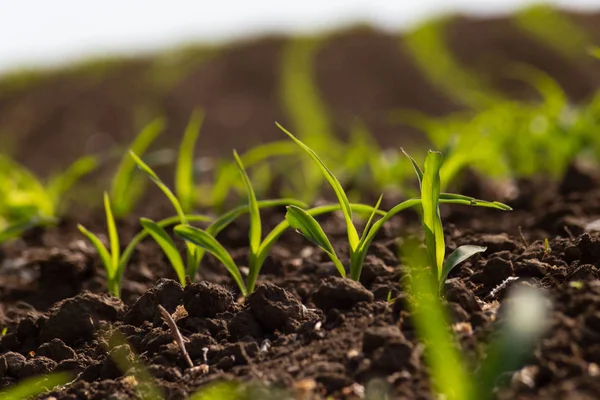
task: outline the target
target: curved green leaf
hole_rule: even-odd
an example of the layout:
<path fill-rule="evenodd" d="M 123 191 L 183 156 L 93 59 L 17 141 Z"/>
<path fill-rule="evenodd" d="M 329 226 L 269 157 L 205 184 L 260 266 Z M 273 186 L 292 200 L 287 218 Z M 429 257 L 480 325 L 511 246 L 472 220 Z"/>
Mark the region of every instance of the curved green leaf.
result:
<path fill-rule="evenodd" d="M 472 245 L 464 245 L 459 247 L 444 261 L 439 280 L 440 289 L 442 288 L 446 280 L 448 275 L 452 270 L 455 267 L 467 259 L 478 253 L 486 251 L 487 247 L 478 246 Z"/>
<path fill-rule="evenodd" d="M 172 204 L 180 218 L 182 225 L 187 223 L 184 210 L 183 209 L 180 202 L 174 194 L 162 181 L 150 167 L 138 156 L 134 152 L 130 150 L 130 155 L 139 168 L 146 173 L 161 190 L 167 197 Z"/>
<path fill-rule="evenodd" d="M 345 269 L 337 256 L 329 240 L 321 227 L 313 217 L 305 211 L 295 206 L 288 206 L 287 208 L 286 219 L 291 227 L 296 230 L 327 253 L 335 265 L 342 277 L 346 277 Z"/>
<path fill-rule="evenodd" d="M 422 217 L 425 234 L 425 240 L 429 255 L 432 267 L 436 268 L 438 279 L 440 276 L 445 254 L 445 244 L 442 224 L 439 212 L 439 203 L 440 189 L 441 185 L 439 171 L 442 165 L 442 154 L 439 152 L 429 151 L 425 161 L 425 166 L 421 188 L 421 193 L 423 213 Z"/>
<path fill-rule="evenodd" d="M 249 237 L 250 250 L 253 257 L 258 251 L 261 240 L 262 231 L 259 209 L 253 187 L 237 152 L 234 150 L 233 154 L 239 171 L 245 184 L 248 198 L 248 206 L 250 222 Z"/>
<path fill-rule="evenodd" d="M 341 209 L 345 219 L 350 247 L 353 251 L 357 248 L 359 241 L 359 237 L 352 220 L 352 212 L 348 198 L 343 188 L 338 180 L 322 161 L 315 152 L 298 139 L 279 124 L 276 125 L 302 148 L 303 148 L 319 167 L 335 193 L 338 200 L 341 206 Z"/>
<path fill-rule="evenodd" d="M 77 226 L 79 230 L 93 245 L 96 249 L 101 260 L 105 268 L 106 272 L 108 278 L 112 277 L 114 268 L 113 269 L 111 256 L 107 249 L 100 239 L 96 235 L 89 231 L 82 225 L 78 224 Z"/>
<path fill-rule="evenodd" d="M 144 228 L 153 238 L 163 251 L 168 258 L 172 266 L 175 271 L 182 286 L 186 286 L 186 270 L 183 261 L 175 244 L 164 228 L 163 228 L 155 222 L 146 218 L 141 218 L 140 223 Z"/>
<path fill-rule="evenodd" d="M 111 273 L 113 278 L 116 271 L 117 267 L 119 263 L 120 253 L 120 246 L 119 239 L 115 222 L 112 212 L 110 201 L 107 191 L 104 194 L 104 203 L 108 233 L 109 240 L 110 244 L 111 264 Z"/>
<path fill-rule="evenodd" d="M 121 216 L 129 212 L 132 206 L 130 199 L 129 193 L 131 178 L 135 168 L 135 163 L 129 157 L 124 156 L 120 163 L 113 179 L 110 191 L 111 197 L 117 206 L 116 214 Z M 139 155 L 143 155 L 150 145 L 165 127 L 165 121 L 161 117 L 153 121 L 145 127 L 135 139 L 129 149 Z"/>
<path fill-rule="evenodd" d="M 423 173 L 417 162 L 415 161 L 413 157 L 408 154 L 402 147 L 401 149 L 402 153 L 409 159 L 414 169 L 418 179 L 419 185 L 420 188 L 422 185 L 423 177 Z"/>
<path fill-rule="evenodd" d="M 206 250 L 218 259 L 226 268 L 238 286 L 243 296 L 247 296 L 248 293 L 244 282 L 240 272 L 236 264 L 227 251 L 215 238 L 205 231 L 188 225 L 177 225 L 174 229 L 175 234 L 187 241 Z"/>

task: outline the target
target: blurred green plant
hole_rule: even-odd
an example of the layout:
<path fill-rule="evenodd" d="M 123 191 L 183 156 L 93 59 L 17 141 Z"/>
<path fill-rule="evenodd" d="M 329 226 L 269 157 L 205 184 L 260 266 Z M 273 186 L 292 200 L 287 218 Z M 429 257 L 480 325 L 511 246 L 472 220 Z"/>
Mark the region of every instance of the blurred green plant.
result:
<path fill-rule="evenodd" d="M 575 59 L 583 59 L 585 56 L 585 49 L 592 45 L 593 42 L 586 31 L 580 27 L 566 15 L 550 5 L 541 4 L 538 4 L 525 8 L 516 13 L 513 18 L 517 26 L 536 38 L 547 46 L 553 49 L 566 58 Z"/>
<path fill-rule="evenodd" d="M 145 190 L 146 180 L 142 177 L 135 174 L 136 164 L 127 152 L 123 157 L 112 180 L 110 191 L 110 197 L 114 204 L 114 215 L 119 218 L 129 214 L 142 196 Z M 165 120 L 161 118 L 157 118 L 148 124 L 136 137 L 130 147 L 130 151 L 134 151 L 137 155 L 142 156 L 160 133 L 165 129 Z"/>
<path fill-rule="evenodd" d="M 25 379 L 7 389 L 0 390 L 0 399 L 7 400 L 24 400 L 33 398 L 56 387 L 68 383 L 72 378 L 68 373 L 54 373 L 43 376 L 38 376 Z"/>
<path fill-rule="evenodd" d="M 383 214 L 381 219 L 374 223 L 374 218 L 381 202 L 381 196 L 374 208 L 360 237 L 354 224 L 350 204 L 342 185 L 314 151 L 282 127 L 278 125 L 286 134 L 304 150 L 317 165 L 335 193 L 344 217 L 347 232 L 350 262 L 350 278 L 359 281 L 365 257 L 372 241 L 383 224 L 399 212 L 422 203 L 424 227 L 432 231 L 430 239 L 436 242 L 431 249 L 434 260 L 444 257 L 444 241 L 438 206 L 440 202 L 453 203 L 494 208 L 505 210 L 510 208 L 500 202 L 487 202 L 455 194 L 441 194 L 440 189 L 439 169 L 441 165 L 441 153 L 430 152 L 428 157 L 429 165 L 427 176 L 423 174 L 413 159 L 409 157 L 417 173 L 421 189 L 421 198 L 407 200 L 397 205 L 388 212 Z M 290 225 L 327 253 L 342 277 L 346 277 L 346 272 L 344 266 L 320 225 L 309 213 L 297 207 L 289 206 L 286 218 Z M 445 278 L 450 269 L 473 253 L 475 247 L 471 246 L 457 249 L 456 253 L 448 257 L 447 264 L 439 265 L 438 279 Z"/>
<path fill-rule="evenodd" d="M 444 39 L 445 28 L 451 19 L 447 17 L 428 21 L 420 25 L 414 30 L 403 35 L 399 43 L 407 50 L 419 67 L 436 87 L 440 88 L 452 99 L 460 103 L 475 109 L 485 108 L 502 100 L 502 96 L 489 87 L 482 78 L 470 71 L 455 58 Z"/>
<path fill-rule="evenodd" d="M 45 184 L 29 170 L 15 161 L 6 156 L 0 154 L 0 191 L 3 195 L 0 199 L 0 243 L 5 240 L 19 236 L 22 232 L 35 226 L 51 224 L 59 217 L 68 203 L 66 196 L 68 192 L 77 181 L 97 168 L 99 163 L 98 157 L 86 156 L 77 160 L 64 171 L 52 175 Z"/>
<path fill-rule="evenodd" d="M 495 338 L 485 347 L 485 356 L 476 370 L 470 370 L 469 357 L 463 356 L 452 334 L 452 328 L 444 305 L 438 295 L 439 289 L 428 270 L 430 265 L 430 257 L 427 249 L 417 245 L 409 239 L 403 247 L 401 257 L 404 264 L 409 266 L 411 279 L 407 279 L 405 289 L 410 295 L 409 307 L 419 340 L 425 344 L 425 359 L 429 368 L 434 392 L 448 400 L 490 400 L 495 397 L 495 391 L 500 385 L 499 379 L 504 373 L 516 371 L 521 367 L 533 350 L 536 343 L 546 329 L 549 307 L 548 301 L 540 291 L 532 288 L 521 288 L 516 291 L 512 291 L 506 300 L 508 304 L 504 318 L 497 322 Z"/>

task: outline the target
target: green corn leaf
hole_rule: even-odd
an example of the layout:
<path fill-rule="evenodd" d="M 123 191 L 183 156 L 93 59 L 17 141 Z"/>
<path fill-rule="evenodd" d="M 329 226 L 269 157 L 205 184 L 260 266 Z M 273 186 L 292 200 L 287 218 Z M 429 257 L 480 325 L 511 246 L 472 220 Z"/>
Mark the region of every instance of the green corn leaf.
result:
<path fill-rule="evenodd" d="M 266 258 L 271 248 L 277 240 L 290 226 L 288 220 L 283 220 L 266 235 L 262 242 L 257 258 L 257 263 L 260 267 Z M 338 204 L 330 204 L 332 205 L 327 205 L 316 207 L 306 211 L 310 215 L 314 217 L 332 212 L 339 211 L 342 207 Z M 374 208 L 367 205 L 350 203 L 350 205 L 353 212 L 364 214 L 369 214 L 373 212 Z M 387 215 L 386 213 L 378 210 L 376 213 L 381 216 Z"/>
<path fill-rule="evenodd" d="M 129 212 L 133 206 L 130 202 L 129 189 L 135 167 L 135 163 L 129 157 L 125 156 L 122 160 L 113 179 L 110 192 L 111 197 L 117 206 L 116 214 L 121 216 Z M 131 145 L 130 150 L 142 156 L 158 135 L 165 127 L 165 123 L 164 119 L 160 118 L 153 121 L 145 127 L 135 139 Z"/>
<path fill-rule="evenodd" d="M 334 263 L 341 276 L 345 278 L 346 274 L 344 267 L 337 256 L 329 240 L 315 218 L 305 211 L 295 206 L 288 206 L 287 208 L 286 219 L 291 227 L 296 230 L 327 253 Z"/>
<path fill-rule="evenodd" d="M 60 386 L 68 383 L 73 378 L 67 373 L 53 373 L 43 376 L 38 376 L 25 379 L 5 390 L 0 390 L 0 399 L 7 400 L 20 400 L 29 399 L 39 395 L 57 386 Z"/>
<path fill-rule="evenodd" d="M 429 263 L 427 254 L 419 248 L 403 245 L 401 256 L 409 268 L 411 279 L 405 280 L 405 290 L 413 296 L 416 300 L 409 303 L 413 323 L 419 338 L 426 344 L 425 358 L 435 392 L 434 396 L 440 395 L 449 400 L 470 400 L 479 399 L 475 392 L 473 374 L 468 371 L 465 361 L 458 350 L 460 348 L 455 342 L 446 310 L 439 297 L 438 289 L 428 273 L 423 273 L 424 269 Z"/>
<path fill-rule="evenodd" d="M 188 225 L 179 225 L 174 228 L 174 233 L 187 241 L 206 250 L 218 259 L 226 268 L 240 289 L 243 296 L 247 296 L 248 293 L 244 281 L 238 268 L 228 252 L 215 238 L 205 231 Z"/>
<path fill-rule="evenodd" d="M 355 227 L 352 221 L 352 211 L 347 196 L 338 180 L 322 161 L 315 152 L 298 139 L 279 124 L 276 125 L 310 155 L 309 156 L 316 162 L 328 182 L 334 191 L 339 202 L 345 219 L 351 251 L 355 251 L 359 242 L 359 237 Z"/>
<path fill-rule="evenodd" d="M 78 227 L 79 231 L 91 242 L 96 249 L 101 260 L 106 270 L 107 278 L 112 278 L 113 274 L 114 266 L 112 265 L 112 261 L 111 256 L 107 249 L 100 239 L 94 234 L 86 229 L 86 228 L 79 224 Z"/>
<path fill-rule="evenodd" d="M 259 209 L 253 187 L 237 152 L 234 150 L 233 154 L 246 188 L 248 199 L 248 206 L 250 221 L 249 238 L 251 255 L 256 255 L 260 246 L 261 238 L 261 223 Z"/>
<path fill-rule="evenodd" d="M 379 209 L 383 197 L 383 193 L 379 198 L 366 224 L 361 237 L 361 241 L 366 237 L 376 214 Z"/>
<path fill-rule="evenodd" d="M 119 239 L 115 222 L 112 212 L 111 207 L 110 201 L 108 193 L 104 192 L 104 202 L 107 225 L 108 231 L 108 235 L 110 244 L 111 262 L 113 278 L 116 271 L 116 269 L 119 263 L 120 253 L 120 246 Z"/>
<path fill-rule="evenodd" d="M 172 191 L 168 188 L 156 174 L 148 165 L 141 160 L 141 158 L 132 151 L 130 151 L 130 155 L 139 168 L 146 173 L 161 190 L 167 197 L 172 204 L 180 218 L 182 225 L 187 223 L 184 211 L 179 201 Z"/>
<path fill-rule="evenodd" d="M 216 219 L 206 230 L 211 235 L 215 236 L 231 223 L 244 213 L 248 212 L 250 206 L 244 205 L 235 208 L 227 212 Z M 285 198 L 283 199 L 257 201 L 259 209 L 265 208 L 291 205 L 295 205 L 302 208 L 307 208 L 308 205 L 300 201 L 294 199 Z"/>
<path fill-rule="evenodd" d="M 194 206 L 194 178 L 193 174 L 194 156 L 195 145 L 204 119 L 204 113 L 195 109 L 186 128 L 182 142 L 180 147 L 175 176 L 175 192 L 180 200 L 182 207 L 185 212 L 189 212 Z"/>
<path fill-rule="evenodd" d="M 441 193 L 439 198 L 441 203 L 443 199 L 443 204 L 460 204 L 474 206 L 491 208 L 498 209 L 504 211 L 510 211 L 513 209 L 507 205 L 500 202 L 495 201 L 491 202 L 483 200 L 478 199 L 471 197 L 458 194 Z"/>
<path fill-rule="evenodd" d="M 442 155 L 438 152 L 429 151 L 425 161 L 425 169 L 421 189 L 422 194 L 423 222 L 425 233 L 425 241 L 433 268 L 436 268 L 438 279 L 440 276 L 444 260 L 445 250 L 445 245 L 442 225 L 439 213 L 440 179 L 439 171 L 442 164 Z"/>
<path fill-rule="evenodd" d="M 444 261 L 441 273 L 439 280 L 440 290 L 443 286 L 449 274 L 453 269 L 455 267 L 467 259 L 478 253 L 484 252 L 488 249 L 486 247 L 470 245 L 464 245 L 459 247 Z"/>
<path fill-rule="evenodd" d="M 407 153 L 402 147 L 401 150 L 405 156 L 409 159 L 414 169 L 418 179 L 419 183 L 419 187 L 423 186 L 422 185 L 423 177 L 423 173 L 418 164 L 414 159 L 414 158 Z"/>
<path fill-rule="evenodd" d="M 140 223 L 149 233 L 167 256 L 172 266 L 175 271 L 182 286 L 186 286 L 186 270 L 183 261 L 175 244 L 164 228 L 160 227 L 156 222 L 146 218 L 141 218 Z"/>

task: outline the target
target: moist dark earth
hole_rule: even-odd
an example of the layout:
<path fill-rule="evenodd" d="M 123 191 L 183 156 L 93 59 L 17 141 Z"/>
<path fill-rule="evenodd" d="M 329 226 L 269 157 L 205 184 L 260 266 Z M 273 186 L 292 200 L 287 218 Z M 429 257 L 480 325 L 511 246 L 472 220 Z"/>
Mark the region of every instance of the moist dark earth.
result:
<path fill-rule="evenodd" d="M 363 398 L 366 391 L 382 388 L 398 399 L 433 399 L 422 345 L 416 336 L 403 286 L 407 279 L 407 267 L 398 255 L 401 237 L 419 231 L 417 215 L 410 212 L 393 219 L 373 242 L 359 283 L 341 279 L 326 255 L 292 231 L 282 235 L 263 266 L 257 290 L 243 302 L 223 266 L 207 255 L 196 283 L 181 288 L 162 251 L 151 240 L 140 243 L 125 273 L 122 301 L 106 295 L 105 276 L 96 253 L 75 228 L 80 221 L 97 233 L 105 231 L 101 209 L 67 214 L 56 228 L 34 229 L 0 248 L 0 325 L 9 328 L 0 341 L 0 388 L 49 372 L 68 371 L 76 378 L 72 384 L 41 397 L 60 399 L 126 399 L 138 397 L 140 384 L 118 368 L 113 359 L 132 359 L 135 351 L 167 399 L 183 399 L 211 382 L 231 380 L 289 390 L 296 399 Z M 575 163 L 559 183 L 540 177 L 512 182 L 516 195 L 505 200 L 497 186 L 469 173 L 456 188 L 465 194 L 491 200 L 504 200 L 515 209 L 511 213 L 457 206 L 442 208 L 448 252 L 462 244 L 486 245 L 487 251 L 456 268 L 445 285 L 445 303 L 464 354 L 476 367 L 501 318 L 506 293 L 513 286 L 532 285 L 544 291 L 553 303 L 549 327 L 522 369 L 511 375 L 496 395 L 500 399 L 597 399 L 600 392 L 600 235 L 588 225 L 600 218 L 600 175 Z M 141 78 L 152 60 L 137 60 L 123 64 L 98 80 L 60 74 L 28 88 L 0 94 L 0 127 L 17 137 L 16 158 L 40 174 L 76 159 L 85 149 L 128 143 L 135 134 L 133 117 L 137 107 L 147 107 L 147 98 L 167 116 L 169 128 L 159 145 L 177 145 L 192 108 L 200 104 L 208 114 L 198 148 L 203 155 L 228 154 L 234 144 L 238 149 L 281 138 L 272 121 L 287 121 L 278 96 L 277 58 L 286 39 L 270 38 L 231 46 L 194 68 L 165 94 L 150 90 Z M 419 138 L 416 132 L 386 124 L 384 109 L 413 108 L 437 116 L 462 109 L 430 84 L 399 46 L 397 37 L 360 28 L 328 38 L 315 57 L 316 80 L 335 117 L 340 135 L 354 115 L 362 116 L 383 145 L 399 145 L 400 138 Z M 458 57 L 475 70 L 486 67 L 483 52 L 465 50 L 479 46 L 489 52 L 529 62 L 553 74 L 575 102 L 589 98 L 597 88 L 600 70 L 565 59 L 519 32 L 508 18 L 487 20 L 456 19 L 448 29 L 448 40 Z M 241 218 L 218 236 L 240 265 L 248 264 L 248 220 Z M 325 228 L 343 261 L 348 261 L 344 223 L 338 214 L 324 218 Z M 195 368 L 189 367 L 158 310 L 159 304 L 173 314 Z M 136 214 L 118 222 L 122 243 L 126 243 L 139 228 Z M 142 206 L 146 217 L 158 218 L 171 215 L 161 204 L 150 200 Z M 262 211 L 265 230 L 284 219 L 284 209 Z M 571 15 L 597 37 L 598 16 Z M 496 84 L 518 99 L 524 93 L 498 78 Z M 395 302 L 386 302 L 390 291 Z"/>

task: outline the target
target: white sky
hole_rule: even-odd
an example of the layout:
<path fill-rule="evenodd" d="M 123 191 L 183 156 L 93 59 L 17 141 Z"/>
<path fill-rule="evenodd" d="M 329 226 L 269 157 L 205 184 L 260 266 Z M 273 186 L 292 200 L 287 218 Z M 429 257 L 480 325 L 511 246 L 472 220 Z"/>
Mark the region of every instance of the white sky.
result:
<path fill-rule="evenodd" d="M 75 0 L 0 0 L 0 71 L 22 67 L 60 64 L 94 55 L 137 52 L 163 48 L 180 43 L 199 41 L 219 41 L 271 32 L 309 32 L 360 21 L 395 30 L 409 27 L 427 17 L 450 11 L 462 11 L 480 14 L 510 11 L 532 2 L 528 0 L 305 0 L 296 1 L 276 0 L 110 0 L 95 1 Z M 600 9 L 600 0 L 557 0 L 546 2 L 574 8 Z"/>

